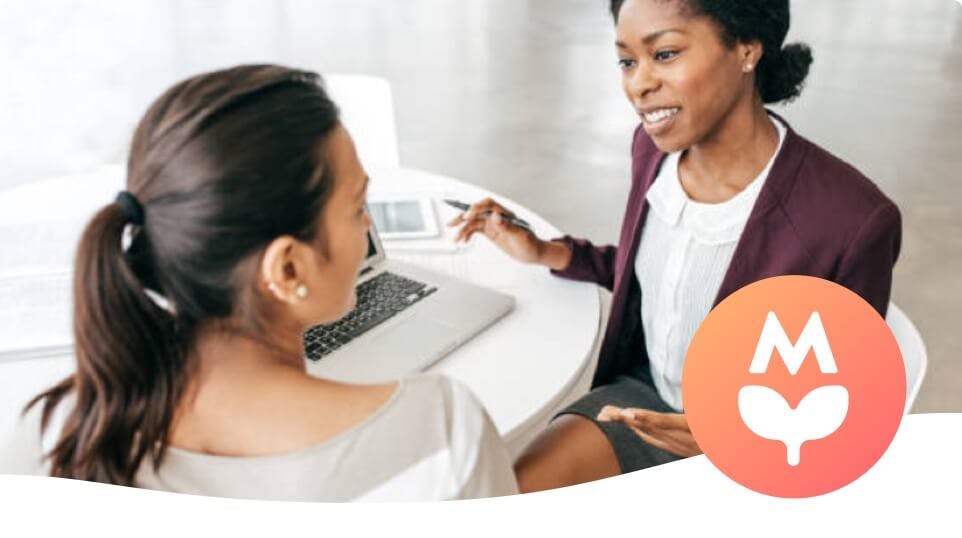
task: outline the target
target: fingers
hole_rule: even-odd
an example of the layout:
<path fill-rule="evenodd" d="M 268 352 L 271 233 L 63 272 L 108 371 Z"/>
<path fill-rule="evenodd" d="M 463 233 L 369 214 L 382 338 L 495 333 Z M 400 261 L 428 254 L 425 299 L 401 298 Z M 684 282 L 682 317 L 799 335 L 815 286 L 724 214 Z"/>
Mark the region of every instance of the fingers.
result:
<path fill-rule="evenodd" d="M 597 415 L 596 420 L 604 422 L 620 422 L 630 429 L 644 442 L 654 447 L 679 456 L 684 457 L 700 454 L 701 451 L 687 427 L 687 420 L 683 414 L 673 413 L 661 413 L 649 410 L 636 408 L 622 408 L 611 405 L 605 405 Z"/>
<path fill-rule="evenodd" d="M 447 227 L 453 227 L 458 225 L 464 222 L 466 222 L 464 218 L 464 213 L 460 213 L 451 220 L 446 223 Z"/>
<path fill-rule="evenodd" d="M 654 447 L 667 452 L 675 454 L 677 449 L 674 445 L 658 437 L 652 435 L 640 428 L 629 426 L 630 429 L 644 442 Z"/>
<path fill-rule="evenodd" d="M 495 235 L 509 230 L 509 227 L 514 225 L 508 223 L 502 216 L 500 213 L 496 212 L 486 219 L 485 231 L 489 236 L 494 237 Z"/>
<path fill-rule="evenodd" d="M 447 226 L 451 227 L 493 214 L 501 213 L 513 217 L 514 213 L 508 210 L 501 205 L 490 198 L 486 198 L 470 206 L 468 210 L 457 216 L 447 223 Z"/>
<path fill-rule="evenodd" d="M 647 423 L 643 417 L 639 419 L 637 412 L 646 410 L 630 408 L 622 408 L 611 405 L 607 405 L 602 408 L 595 420 L 610 422 L 621 422 L 629 426 L 643 427 L 647 427 Z"/>
<path fill-rule="evenodd" d="M 654 427 L 666 430 L 672 430 L 689 431 L 687 421 L 684 414 L 674 413 L 663 413 L 646 410 L 637 410 L 636 417 L 646 422 L 650 427 Z"/>
<path fill-rule="evenodd" d="M 484 231 L 486 224 L 485 220 L 475 220 L 466 222 L 457 233 L 454 239 L 455 242 L 468 242 L 474 234 L 480 231 Z"/>
<path fill-rule="evenodd" d="M 627 419 L 648 430 L 655 428 L 666 430 L 677 430 L 688 431 L 687 422 L 683 414 L 675 413 L 662 413 L 646 409 L 634 408 L 628 408 L 623 411 L 623 416 Z"/>
<path fill-rule="evenodd" d="M 596 420 L 605 422 L 612 421 L 617 421 L 621 413 L 622 409 L 618 407 L 610 405 L 605 405 L 597 415 Z"/>
<path fill-rule="evenodd" d="M 450 226 L 463 223 L 462 228 L 457 232 L 454 242 L 468 242 L 475 233 L 479 232 L 483 233 L 493 240 L 497 240 L 497 238 L 503 234 L 525 229 L 510 224 L 498 212 L 491 215 L 486 215 L 478 214 L 472 219 L 466 214 L 462 215 L 451 221 Z"/>
<path fill-rule="evenodd" d="M 680 457 L 689 457 L 699 455 L 703 453 L 691 434 L 682 432 L 678 430 L 657 430 L 649 432 L 642 429 L 629 426 L 638 437 L 650 445 Z"/>
<path fill-rule="evenodd" d="M 477 213 L 471 214 L 467 212 L 458 215 L 446 223 L 449 228 L 461 224 L 474 221 L 494 221 L 499 225 L 507 222 L 502 217 L 500 213 L 493 213 L 489 211 L 485 211 Z"/>
<path fill-rule="evenodd" d="M 655 429 L 677 429 L 677 425 L 670 421 L 666 414 L 660 413 L 645 409 L 635 408 L 621 408 L 616 406 L 608 405 L 602 408 L 596 419 L 600 421 L 620 422 L 631 428 L 636 428 L 650 432 Z"/>
<path fill-rule="evenodd" d="M 485 229 L 487 219 L 479 218 L 479 214 L 484 211 L 489 207 L 496 204 L 491 198 L 487 198 L 474 204 L 466 211 L 458 215 L 447 224 L 450 227 L 464 224 L 456 235 L 454 242 L 468 242 L 474 234 Z"/>
<path fill-rule="evenodd" d="M 614 406 L 606 406 L 602 410 L 606 420 L 621 422 L 629 426 L 642 427 L 647 428 L 649 425 L 646 414 L 647 410 L 632 408 L 621 408 Z M 601 420 L 601 414 L 599 414 L 599 420 Z"/>
<path fill-rule="evenodd" d="M 495 213 L 501 213 L 510 216 L 514 216 L 514 214 L 501 205 L 490 198 L 486 198 L 472 205 L 465 213 L 467 219 L 471 219 L 476 218 L 479 214 L 488 212 Z"/>

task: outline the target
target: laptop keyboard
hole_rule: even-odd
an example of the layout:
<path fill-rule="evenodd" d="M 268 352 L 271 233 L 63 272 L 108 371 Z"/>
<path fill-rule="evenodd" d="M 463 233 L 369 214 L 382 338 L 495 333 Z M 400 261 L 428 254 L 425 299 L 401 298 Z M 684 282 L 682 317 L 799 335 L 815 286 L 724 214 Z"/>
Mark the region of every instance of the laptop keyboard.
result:
<path fill-rule="evenodd" d="M 330 325 L 318 325 L 306 331 L 304 338 L 306 357 L 311 360 L 317 361 L 435 292 L 438 288 L 388 272 L 384 272 L 356 287 L 357 305 L 347 316 Z"/>

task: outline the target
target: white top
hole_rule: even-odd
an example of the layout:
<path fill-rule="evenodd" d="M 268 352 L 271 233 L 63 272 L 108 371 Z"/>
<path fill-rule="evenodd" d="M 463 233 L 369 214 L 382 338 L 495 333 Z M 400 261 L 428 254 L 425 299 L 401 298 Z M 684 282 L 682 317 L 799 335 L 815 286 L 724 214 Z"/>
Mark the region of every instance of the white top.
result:
<path fill-rule="evenodd" d="M 320 444 L 293 453 L 256 457 L 228 457 L 203 454 L 170 447 L 159 472 L 154 472 L 151 462 L 145 461 L 135 480 L 137 486 L 151 489 L 213 496 L 292 501 L 419 501 L 462 499 L 514 494 L 518 491 L 509 456 L 497 431 L 476 397 L 461 383 L 439 375 L 418 375 L 400 381 L 395 392 L 378 411 L 345 432 Z M 0 444 L 0 473 L 47 474 L 47 469 L 40 459 L 39 406 L 35 406 L 23 421 L 12 439 Z M 42 446 L 53 446 L 48 435 Z"/>
<path fill-rule="evenodd" d="M 678 172 L 681 152 L 669 154 L 665 159 L 653 184 L 647 194 L 650 210 L 643 230 L 634 268 L 641 288 L 641 316 L 652 378 L 661 398 L 678 412 L 683 410 L 681 384 L 684 361 L 691 339 L 711 309 L 749 216 L 785 138 L 786 128 L 778 121 L 770 117 L 778 132 L 779 144 L 773 156 L 759 175 L 742 191 L 727 201 L 715 205 L 692 201 L 682 187 Z"/>

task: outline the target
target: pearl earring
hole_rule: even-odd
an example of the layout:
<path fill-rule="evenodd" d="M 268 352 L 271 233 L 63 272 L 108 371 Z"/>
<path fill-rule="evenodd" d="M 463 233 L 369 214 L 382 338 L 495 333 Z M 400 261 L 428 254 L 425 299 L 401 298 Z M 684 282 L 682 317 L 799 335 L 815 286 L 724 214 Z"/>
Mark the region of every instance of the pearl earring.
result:
<path fill-rule="evenodd" d="M 754 66 L 751 64 L 746 64 L 743 69 L 745 73 L 751 72 Z"/>
<path fill-rule="evenodd" d="M 303 300 L 303 299 L 307 298 L 308 294 L 308 289 L 305 284 L 300 284 L 296 289 L 296 294 L 298 298 Z"/>

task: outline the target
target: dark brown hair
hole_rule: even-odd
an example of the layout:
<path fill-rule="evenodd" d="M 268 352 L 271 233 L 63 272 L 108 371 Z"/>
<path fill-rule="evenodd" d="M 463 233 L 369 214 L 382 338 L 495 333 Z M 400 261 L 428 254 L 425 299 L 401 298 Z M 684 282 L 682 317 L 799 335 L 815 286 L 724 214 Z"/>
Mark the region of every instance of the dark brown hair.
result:
<path fill-rule="evenodd" d="M 84 230 L 76 254 L 73 296 L 76 373 L 35 398 L 27 407 L 43 402 L 42 428 L 47 429 L 53 410 L 68 396 L 73 397 L 58 441 L 48 456 L 54 476 L 130 485 L 146 456 L 158 467 L 163 459 L 173 416 L 191 375 L 190 353 L 201 324 L 241 319 L 236 329 L 256 336 L 262 325 L 251 272 L 242 269 L 276 237 L 290 235 L 306 241 L 322 235 L 318 229 L 320 214 L 334 183 L 324 160 L 323 141 L 338 124 L 338 111 L 321 86 L 318 75 L 278 66 L 250 65 L 195 76 L 170 88 L 151 105 L 134 133 L 127 169 L 127 188 L 143 205 L 144 225 L 130 228 L 132 239 L 124 250 L 121 238 L 130 225 L 119 203 L 102 208 Z M 168 301 L 167 309 L 148 295 L 147 289 Z"/>
<path fill-rule="evenodd" d="M 730 48 L 738 42 L 747 43 L 757 40 L 763 45 L 763 56 L 757 67 L 756 83 L 762 100 L 765 104 L 792 100 L 800 95 L 813 60 L 811 49 L 803 43 L 784 44 L 790 25 L 790 9 L 789 0 L 661 0 L 665 3 L 681 3 L 683 9 L 694 15 L 705 16 L 714 21 L 720 29 L 723 41 Z M 625 0 L 609 0 L 609 8 L 613 17 L 617 20 Z"/>

